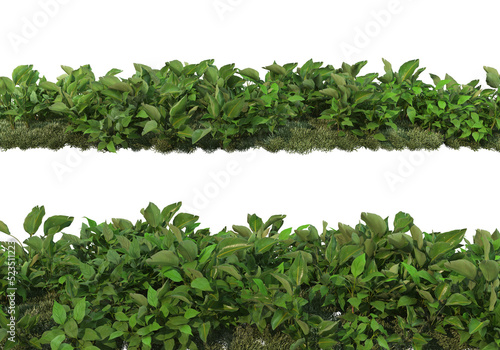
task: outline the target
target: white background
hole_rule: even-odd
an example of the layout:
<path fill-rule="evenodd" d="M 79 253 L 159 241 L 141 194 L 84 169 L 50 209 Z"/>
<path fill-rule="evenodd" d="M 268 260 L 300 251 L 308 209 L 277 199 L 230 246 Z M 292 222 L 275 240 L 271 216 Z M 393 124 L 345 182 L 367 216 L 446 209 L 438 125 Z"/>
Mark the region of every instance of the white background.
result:
<path fill-rule="evenodd" d="M 0 152 L 0 218 L 21 241 L 28 237 L 23 228 L 24 217 L 37 205 L 45 205 L 46 217 L 54 215 L 74 216 L 74 223 L 62 232 L 78 235 L 84 215 L 100 223 L 115 217 L 135 221 L 143 218 L 139 211 L 153 201 L 160 209 L 171 203 L 183 201 L 182 211 L 199 215 L 202 228 L 209 227 L 213 233 L 234 224 L 245 225 L 247 214 L 255 213 L 265 220 L 273 214 L 287 214 L 283 228 L 312 224 L 321 230 L 323 220 L 336 229 L 339 221 L 355 227 L 364 211 L 375 213 L 392 221 L 398 211 L 408 212 L 423 231 L 443 232 L 466 227 L 469 241 L 478 227 L 493 232 L 500 224 L 498 209 L 500 154 L 495 152 L 441 149 L 435 152 L 339 151 L 301 155 L 280 152 L 273 154 L 260 150 L 229 154 L 225 152 L 163 155 L 149 151 L 106 154 L 95 151 L 82 152 L 68 147 L 60 151 L 38 150 Z M 63 73 L 60 64 L 74 67 L 90 63 L 97 78 L 112 68 L 122 69 L 121 78 L 134 75 L 133 63 L 142 63 L 158 69 L 171 59 L 194 64 L 213 57 L 217 67 L 234 62 L 237 68 L 255 68 L 264 78 L 266 64 L 298 62 L 300 67 L 310 58 L 338 68 L 341 64 L 369 60 L 359 75 L 375 72 L 384 75 L 382 57 L 390 61 L 396 72 L 405 61 L 420 58 L 420 67 L 428 68 L 419 76 L 425 83 L 432 83 L 429 72 L 444 78 L 446 72 L 463 85 L 477 78 L 486 89 L 484 65 L 500 69 L 495 35 L 498 31 L 498 1 L 492 1 L 373 1 L 267 0 L 115 1 L 10 0 L 0 2 L 0 76 L 10 76 L 17 65 L 30 64 L 52 82 Z M 0 233 L 0 240 L 9 238 Z"/>

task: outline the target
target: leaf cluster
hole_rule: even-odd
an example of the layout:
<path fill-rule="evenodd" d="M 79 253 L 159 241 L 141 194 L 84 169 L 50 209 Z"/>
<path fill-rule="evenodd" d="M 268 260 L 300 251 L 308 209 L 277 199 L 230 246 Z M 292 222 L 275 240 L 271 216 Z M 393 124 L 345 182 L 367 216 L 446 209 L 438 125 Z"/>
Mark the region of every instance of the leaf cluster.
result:
<path fill-rule="evenodd" d="M 431 73 L 434 84 L 426 84 L 417 78 L 426 68 L 419 68 L 419 59 L 405 62 L 396 73 L 388 61 L 383 58 L 385 74 L 381 76 L 375 73 L 358 76 L 367 60 L 351 65 L 344 63 L 337 70 L 331 65 L 322 68 L 323 62 L 308 61 L 300 68 L 296 62 L 281 66 L 276 63 L 262 68 L 267 70 L 265 80 L 261 80 L 257 71 L 251 68 L 239 69 L 230 64 L 217 68 L 211 58 L 196 64 L 183 64 L 177 60 L 166 62 L 164 67 L 158 70 L 142 64 L 134 64 L 136 73 L 128 79 L 116 77 L 122 70 L 112 69 L 97 80 L 88 64 L 77 69 L 62 65 L 64 72 L 55 83 L 42 79 L 32 65 L 20 66 L 13 70 L 12 79 L 0 76 L 0 118 L 8 119 L 13 129 L 18 120 L 29 126 L 35 121 L 45 121 L 60 118 L 67 120 L 66 132 L 81 133 L 90 137 L 90 142 L 98 142 L 98 149 L 115 152 L 117 147 L 128 147 L 132 141 L 151 135 L 170 142 L 196 144 L 202 139 L 211 139 L 224 149 L 243 139 L 258 135 L 264 137 L 295 121 L 313 120 L 326 123 L 341 136 L 349 134 L 361 137 L 372 137 L 382 142 L 387 140 L 383 132 L 389 129 L 395 131 L 403 125 L 441 133 L 445 139 L 460 138 L 478 144 L 498 134 L 500 121 L 498 91 L 500 76 L 496 69 L 485 66 L 486 80 L 491 89 L 480 89 L 479 80 L 472 81 L 466 85 L 459 85 L 448 73 L 443 80 Z"/>
<path fill-rule="evenodd" d="M 389 349 L 402 343 L 411 345 L 416 349 L 427 349 L 438 343 L 443 347 L 455 344 L 454 348 L 477 347 L 483 349 L 499 348 L 500 305 L 498 301 L 500 233 L 477 230 L 473 243 L 467 241 L 466 250 L 462 248 L 465 229 L 441 233 L 424 233 L 414 224 L 411 216 L 402 212 L 396 214 L 391 231 L 387 219 L 371 213 L 361 213 L 361 222 L 354 227 L 340 223 L 332 230 L 325 221 L 320 230 L 311 225 L 282 229 L 285 215 L 273 215 L 266 222 L 255 214 L 247 215 L 247 226 L 234 225 L 213 235 L 206 229 L 198 229 L 198 216 L 180 212 L 181 201 L 159 209 L 153 202 L 140 211 L 146 221 L 139 220 L 134 224 L 124 218 L 98 224 L 89 218 L 81 227 L 80 237 L 63 233 L 61 239 L 54 243 L 54 235 L 70 225 L 74 218 L 62 215 L 49 217 L 43 222 L 45 207 L 34 207 L 24 221 L 24 229 L 31 237 L 12 246 L 3 242 L 0 257 L 1 280 L 0 299 L 7 306 L 6 287 L 15 283 L 17 290 L 17 333 L 22 345 L 40 349 L 49 345 L 53 349 L 116 349 L 125 341 L 131 349 L 212 349 L 222 331 L 250 325 L 263 334 L 270 332 L 284 336 L 275 340 L 290 349 Z M 31 311 L 34 298 L 49 294 L 53 296 L 49 323 L 41 314 Z M 8 310 L 0 310 L 0 342 L 7 340 Z M 0 231 L 12 236 L 7 225 L 0 220 Z M 11 261 L 15 261 L 17 276 L 9 275 Z M 41 226 L 44 230 L 42 236 L 35 236 Z M 6 341 L 5 350 L 14 345 Z"/>

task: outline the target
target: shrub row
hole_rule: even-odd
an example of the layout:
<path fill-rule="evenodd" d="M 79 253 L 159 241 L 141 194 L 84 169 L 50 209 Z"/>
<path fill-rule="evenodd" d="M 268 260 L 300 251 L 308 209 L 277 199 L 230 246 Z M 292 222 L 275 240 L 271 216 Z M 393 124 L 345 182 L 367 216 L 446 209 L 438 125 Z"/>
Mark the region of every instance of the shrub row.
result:
<path fill-rule="evenodd" d="M 281 229 L 285 215 L 273 215 L 266 222 L 255 214 L 247 216 L 247 226 L 235 225 L 210 236 L 209 229 L 198 229 L 198 216 L 180 212 L 181 202 L 160 209 L 152 203 L 140 211 L 146 220 L 133 223 L 122 218 L 99 224 L 90 219 L 82 225 L 80 237 L 63 233 L 61 239 L 54 243 L 54 235 L 70 225 L 74 218 L 60 215 L 45 219 L 42 236 L 34 236 L 42 224 L 45 208 L 36 206 L 26 217 L 23 228 L 31 237 L 15 244 L 3 243 L 0 258 L 1 281 L 0 300 L 7 306 L 7 287 L 15 284 L 18 304 L 16 334 L 19 345 L 40 349 L 116 349 L 124 340 L 131 349 L 220 349 L 223 330 L 250 326 L 262 333 L 271 332 L 278 337 L 276 349 L 386 349 L 409 343 L 417 350 L 439 345 L 445 348 L 462 349 L 466 346 L 497 350 L 500 346 L 500 305 L 498 301 L 500 233 L 477 230 L 473 243 L 466 240 L 466 249 L 461 248 L 466 229 L 440 233 L 424 233 L 414 224 L 411 216 L 402 212 L 396 213 L 391 231 L 387 220 L 370 213 L 361 213 L 362 222 L 353 227 L 340 223 L 336 231 L 323 222 L 321 230 L 307 224 L 296 229 Z M 10 350 L 8 327 L 10 314 L 5 306 L 0 313 L 0 341 Z M 34 311 L 35 299 L 53 294 L 49 316 Z M 0 231 L 10 235 L 7 225 L 0 221 Z"/>
<path fill-rule="evenodd" d="M 358 76 L 367 60 L 351 65 L 345 63 L 339 68 L 310 60 L 295 70 L 297 63 L 289 63 L 282 66 L 275 63 L 264 67 L 268 72 L 262 81 L 254 68 L 238 69 L 232 64 L 217 68 L 212 59 L 195 64 L 183 64 L 176 60 L 168 62 L 159 70 L 135 63 L 136 74 L 127 79 L 115 77 L 122 70 L 112 69 L 97 80 L 88 64 L 77 69 L 61 66 L 65 72 L 54 82 L 48 81 L 28 64 L 13 69 L 12 78 L 0 77 L 0 119 L 7 119 L 13 129 L 18 121 L 29 127 L 37 122 L 63 118 L 66 122 L 66 131 L 88 135 L 91 142 L 97 142 L 98 148 L 115 152 L 117 147 L 128 147 L 131 142 L 151 133 L 160 140 L 176 143 L 187 141 L 193 145 L 206 138 L 213 140 L 219 147 L 226 149 L 231 145 L 247 137 L 272 135 L 281 127 L 293 122 L 307 121 L 322 122 L 342 136 L 372 137 L 382 142 L 386 141 L 386 129 L 396 131 L 404 125 L 442 134 L 444 139 L 459 138 L 478 144 L 498 135 L 500 121 L 498 91 L 500 76 L 496 69 L 485 66 L 486 80 L 491 89 L 481 89 L 476 79 L 462 86 L 447 74 L 443 80 L 431 73 L 434 84 L 426 84 L 417 78 L 426 68 L 419 68 L 419 59 L 405 62 L 396 73 L 389 62 L 383 59 L 385 73 L 382 77 L 375 73 Z"/>

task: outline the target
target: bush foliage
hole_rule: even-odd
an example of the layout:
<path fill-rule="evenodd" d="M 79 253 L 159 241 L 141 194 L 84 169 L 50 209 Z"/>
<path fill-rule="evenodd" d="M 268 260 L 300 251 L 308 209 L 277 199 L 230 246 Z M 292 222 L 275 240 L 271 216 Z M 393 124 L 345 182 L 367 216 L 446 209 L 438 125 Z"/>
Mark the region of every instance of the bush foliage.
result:
<path fill-rule="evenodd" d="M 255 214 L 247 216 L 247 226 L 236 225 L 211 235 L 208 229 L 198 229 L 198 216 L 180 212 L 181 202 L 160 209 L 152 202 L 142 211 L 145 221 L 139 220 L 134 224 L 124 218 L 98 224 L 89 218 L 82 226 L 80 237 L 63 233 L 61 239 L 54 243 L 54 235 L 70 225 L 74 217 L 59 215 L 45 219 L 41 236 L 35 235 L 42 224 L 45 208 L 36 206 L 26 217 L 23 228 L 31 236 L 23 243 L 3 243 L 0 252 L 1 285 L 0 340 L 6 349 L 13 348 L 12 335 L 23 348 L 50 349 L 118 349 L 125 341 L 130 349 L 221 349 L 225 343 L 232 349 L 388 349 L 412 345 L 416 349 L 462 349 L 468 348 L 498 349 L 500 345 L 500 305 L 498 301 L 500 233 L 477 230 L 473 243 L 466 240 L 466 249 L 462 248 L 466 229 L 440 233 L 424 233 L 415 225 L 411 216 L 402 212 L 396 213 L 391 230 L 387 220 L 373 213 L 361 213 L 361 222 L 354 227 L 340 223 L 332 230 L 325 221 L 320 230 L 311 225 L 281 230 L 286 215 L 273 215 L 266 222 Z M 15 287 L 15 312 L 7 306 L 12 301 L 7 289 Z M 0 220 L 0 231 L 11 235 L 7 225 Z M 14 330 L 9 325 L 11 315 L 15 318 Z"/>
<path fill-rule="evenodd" d="M 165 152 L 177 149 L 189 151 L 195 147 L 231 150 L 261 146 L 272 150 L 278 148 L 301 152 L 320 149 L 368 147 L 379 148 L 415 147 L 409 139 L 414 131 L 426 134 L 422 148 L 437 134 L 441 144 L 499 149 L 500 121 L 498 91 L 500 76 L 496 69 L 485 66 L 487 84 L 492 88 L 481 89 L 476 79 L 462 86 L 446 73 L 444 80 L 430 73 L 434 84 L 426 84 L 417 78 L 426 68 L 419 68 L 419 59 L 405 62 L 396 73 L 388 61 L 383 59 L 385 74 L 370 73 L 363 76 L 358 75 L 367 60 L 351 65 L 344 63 L 338 68 L 310 60 L 300 67 L 295 62 L 281 66 L 275 63 L 263 68 L 268 71 L 263 81 L 254 68 L 237 69 L 233 63 L 217 69 L 212 58 L 196 64 L 183 64 L 177 60 L 167 62 L 159 71 L 142 64 L 134 64 L 136 73 L 128 79 L 116 77 L 122 70 L 112 69 L 97 80 L 88 64 L 77 69 L 61 66 L 65 72 L 54 82 L 48 81 L 28 64 L 13 69 L 12 78 L 0 76 L 0 119 L 11 125 L 9 133 L 4 123 L 0 147 L 37 147 L 34 140 L 27 142 L 11 135 L 21 122 L 28 130 L 41 122 L 58 122 L 50 126 L 45 125 L 42 147 L 61 147 L 61 142 L 72 144 L 91 143 L 92 147 L 113 152 L 120 148 L 154 147 Z M 312 128 L 314 133 L 303 141 L 300 136 Z M 58 134 L 57 140 L 48 145 L 55 128 Z M 294 135 L 283 143 L 283 134 Z M 293 124 L 301 126 L 295 135 Z M 66 136 L 60 135 L 63 128 Z"/>

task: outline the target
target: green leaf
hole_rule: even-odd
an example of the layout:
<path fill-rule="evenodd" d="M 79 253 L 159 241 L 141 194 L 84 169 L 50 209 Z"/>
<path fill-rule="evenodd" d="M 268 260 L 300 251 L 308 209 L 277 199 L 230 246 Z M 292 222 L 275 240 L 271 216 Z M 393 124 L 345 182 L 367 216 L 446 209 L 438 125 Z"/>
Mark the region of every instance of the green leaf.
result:
<path fill-rule="evenodd" d="M 198 328 L 198 332 L 201 340 L 205 343 L 207 342 L 207 338 L 210 330 L 211 324 L 209 320 L 208 322 L 202 323 Z"/>
<path fill-rule="evenodd" d="M 229 274 L 238 280 L 241 280 L 242 278 L 242 277 L 239 273 L 235 267 L 235 266 L 227 264 L 222 264 L 224 265 L 219 265 L 215 267 L 218 271 L 219 269 Z"/>
<path fill-rule="evenodd" d="M 475 318 L 471 318 L 469 325 L 469 334 L 473 334 L 486 326 L 490 323 L 490 320 L 481 321 Z"/>
<path fill-rule="evenodd" d="M 265 69 L 277 74 L 284 75 L 286 75 L 286 71 L 283 67 L 278 65 L 275 63 L 274 63 L 271 65 L 263 67 Z"/>
<path fill-rule="evenodd" d="M 398 212 L 395 217 L 393 222 L 394 228 L 394 233 L 403 232 L 403 233 L 408 231 L 413 223 L 413 219 L 409 214 L 402 212 Z"/>
<path fill-rule="evenodd" d="M 288 97 L 288 101 L 293 102 L 301 101 L 306 100 L 303 97 L 297 94 L 295 95 L 291 95 L 293 96 Z"/>
<path fill-rule="evenodd" d="M 431 258 L 430 263 L 434 263 L 434 262 L 437 258 L 442 256 L 453 249 L 453 247 L 450 243 L 444 242 L 436 242 L 431 245 L 428 255 Z"/>
<path fill-rule="evenodd" d="M 115 153 L 116 153 L 116 151 L 113 141 L 110 141 L 106 146 L 106 147 L 108 150 L 109 151 Z"/>
<path fill-rule="evenodd" d="M 213 291 L 208 280 L 206 278 L 202 277 L 198 277 L 191 282 L 191 287 L 202 291 Z"/>
<path fill-rule="evenodd" d="M 133 92 L 133 90 L 131 86 L 128 83 L 124 82 L 118 82 L 108 86 L 108 88 L 122 92 Z"/>
<path fill-rule="evenodd" d="M 70 226 L 73 221 L 74 217 L 65 216 L 59 215 L 55 216 L 53 216 L 48 218 L 44 223 L 44 234 L 47 235 L 57 233 L 61 231 L 63 229 L 69 226 Z"/>
<path fill-rule="evenodd" d="M 274 238 L 266 237 L 261 239 L 260 239 L 255 242 L 255 249 L 257 254 L 262 254 L 270 250 L 273 246 L 275 244 L 279 241 Z"/>
<path fill-rule="evenodd" d="M 423 234 L 419 228 L 417 226 L 413 225 L 414 226 L 411 226 L 410 230 L 413 240 L 414 240 L 418 243 L 417 244 L 418 249 L 422 249 L 423 245 Z"/>
<path fill-rule="evenodd" d="M 145 210 L 141 210 L 141 212 L 145 218 L 149 225 L 150 225 L 154 228 L 158 227 L 161 223 L 162 221 L 162 217 L 159 209 L 154 203 L 150 202 Z"/>
<path fill-rule="evenodd" d="M 457 103 L 458 105 L 462 105 L 462 104 L 467 101 L 472 97 L 470 96 L 463 95 L 461 96 L 460 97 Z"/>
<path fill-rule="evenodd" d="M 80 324 L 85 316 L 86 308 L 86 298 L 84 297 L 77 302 L 74 309 L 73 317 L 75 321 L 79 324 Z"/>
<path fill-rule="evenodd" d="M 461 243 L 464 238 L 466 233 L 466 229 L 461 229 L 459 230 L 455 230 L 444 233 L 439 233 L 441 234 L 436 235 L 436 242 L 445 242 L 450 244 L 453 246 L 455 246 Z"/>
<path fill-rule="evenodd" d="M 234 119 L 238 117 L 246 103 L 244 99 L 245 98 L 236 98 L 238 99 L 231 100 L 225 103 L 223 107 L 222 108 L 223 110 L 226 114 L 229 119 Z"/>
<path fill-rule="evenodd" d="M 455 326 L 455 328 L 462 330 L 464 329 L 462 322 L 459 317 L 455 316 L 444 317 L 443 325 L 451 324 L 451 325 Z"/>
<path fill-rule="evenodd" d="M 417 285 L 420 285 L 420 277 L 419 277 L 417 269 L 413 266 L 405 263 L 406 262 L 402 262 L 403 267 L 407 270 L 410 275 Z"/>
<path fill-rule="evenodd" d="M 274 330 L 283 322 L 291 317 L 289 313 L 284 310 L 280 308 L 275 311 L 273 316 L 271 320 L 271 325 L 273 330 Z"/>
<path fill-rule="evenodd" d="M 180 229 L 181 229 L 196 222 L 199 218 L 199 216 L 194 215 L 186 213 L 179 213 L 174 219 L 172 224 Z"/>
<path fill-rule="evenodd" d="M 54 112 L 66 113 L 70 113 L 70 110 L 64 103 L 60 102 L 55 102 L 55 103 L 50 106 L 49 105 L 49 110 L 53 111 Z"/>
<path fill-rule="evenodd" d="M 50 345 L 52 350 L 58 350 L 62 343 L 66 338 L 64 334 L 59 334 L 61 335 L 58 335 L 51 340 Z"/>
<path fill-rule="evenodd" d="M 497 261 L 488 260 L 486 261 L 481 261 L 479 264 L 480 269 L 487 282 L 491 282 L 495 280 L 499 277 L 499 266 Z"/>
<path fill-rule="evenodd" d="M 181 115 L 185 114 L 186 107 L 187 103 L 187 99 L 188 95 L 185 95 L 184 97 L 173 105 L 169 113 L 170 117 L 177 117 Z"/>
<path fill-rule="evenodd" d="M 78 326 L 74 319 L 72 318 L 70 318 L 64 325 L 63 327 L 64 331 L 69 337 L 74 338 L 76 339 L 78 335 Z"/>
<path fill-rule="evenodd" d="M 252 278 L 253 282 L 257 285 L 261 294 L 267 296 L 268 294 L 267 288 L 265 286 L 262 280 L 258 278 Z"/>
<path fill-rule="evenodd" d="M 192 137 L 192 144 L 194 144 L 200 140 L 202 138 L 212 131 L 212 127 L 208 127 L 210 128 L 202 129 L 198 129 L 193 132 Z"/>
<path fill-rule="evenodd" d="M 11 235 L 10 231 L 9 230 L 7 225 L 2 221 L 0 221 L 0 232 L 7 233 L 5 234 Z"/>
<path fill-rule="evenodd" d="M 398 72 L 398 75 L 401 81 L 400 82 L 404 81 L 412 76 L 416 68 L 418 67 L 419 63 L 419 59 L 415 59 L 417 60 L 412 60 L 405 63 L 401 66 Z"/>
<path fill-rule="evenodd" d="M 289 270 L 289 275 L 295 285 L 300 286 L 307 278 L 307 265 L 304 259 L 302 254 L 299 254 L 294 260 Z"/>
<path fill-rule="evenodd" d="M 458 293 L 453 293 L 448 299 L 447 297 L 446 305 L 449 306 L 464 305 L 468 305 L 471 303 L 466 296 L 463 295 Z"/>
<path fill-rule="evenodd" d="M 149 259 L 146 260 L 146 264 L 147 263 L 151 265 L 168 266 L 178 266 L 179 264 L 179 259 L 175 252 L 167 250 L 162 250 L 155 254 Z"/>
<path fill-rule="evenodd" d="M 170 279 L 175 282 L 179 282 L 183 281 L 183 279 L 181 275 L 180 275 L 178 271 L 174 270 L 170 270 L 165 272 L 164 271 L 164 276 L 169 278 Z"/>
<path fill-rule="evenodd" d="M 168 223 L 170 220 L 180 208 L 182 204 L 182 202 L 178 202 L 169 205 L 164 208 L 161 213 L 162 219 Z"/>
<path fill-rule="evenodd" d="M 377 339 L 378 344 L 382 347 L 386 349 L 390 349 L 387 342 L 382 336 L 378 336 Z"/>
<path fill-rule="evenodd" d="M 388 228 L 387 225 L 383 219 L 379 216 L 375 214 L 364 212 L 361 215 L 361 219 L 365 222 L 373 233 L 378 237 L 379 237 L 383 236 L 386 232 Z"/>
<path fill-rule="evenodd" d="M 115 331 L 109 335 L 109 340 L 111 340 L 119 337 L 123 335 L 125 333 L 122 331 Z M 85 347 L 85 350 L 89 348 L 87 347 Z"/>
<path fill-rule="evenodd" d="M 407 296 L 403 296 L 398 300 L 397 307 L 399 307 L 413 305 L 417 303 L 417 299 L 416 298 L 412 298 Z"/>
<path fill-rule="evenodd" d="M 252 247 L 252 244 L 250 244 L 245 240 L 241 238 L 223 238 L 218 244 L 219 253 L 217 254 L 217 258 L 221 258 L 229 256 L 233 254 L 237 251 L 245 249 Z"/>
<path fill-rule="evenodd" d="M 349 245 L 345 245 L 340 249 L 339 256 L 339 265 L 343 265 L 345 263 L 354 256 L 359 253 L 363 251 L 364 246 Z"/>
<path fill-rule="evenodd" d="M 209 103 L 207 107 L 208 112 L 215 118 L 216 118 L 219 116 L 220 110 L 220 106 L 216 98 L 213 96 L 209 94 L 206 95 L 209 100 Z"/>
<path fill-rule="evenodd" d="M 129 295 L 138 305 L 142 306 L 147 307 L 148 303 L 148 300 L 144 295 L 136 293 L 129 293 Z"/>
<path fill-rule="evenodd" d="M 185 311 L 184 316 L 187 320 L 188 319 L 195 317 L 199 314 L 201 313 L 195 309 L 189 308 Z"/>
<path fill-rule="evenodd" d="M 378 310 L 383 313 L 385 309 L 385 303 L 381 301 L 372 301 L 374 302 L 370 302 L 370 306 L 371 305 Z"/>
<path fill-rule="evenodd" d="M 247 217 L 247 221 L 249 225 L 249 226 L 253 233 L 257 233 L 261 228 L 263 226 L 263 222 L 261 218 L 260 218 L 255 214 L 251 214 L 253 215 L 248 214 Z"/>
<path fill-rule="evenodd" d="M 472 280 L 474 280 L 476 276 L 477 272 L 477 269 L 475 265 L 471 262 L 465 259 L 457 259 L 459 260 L 454 260 L 450 262 L 445 262 L 444 265 L 447 268 L 465 276 L 466 277 Z"/>
<path fill-rule="evenodd" d="M 382 60 L 384 64 L 384 71 L 387 73 L 383 76 L 378 78 L 381 82 L 385 83 L 389 83 L 393 81 L 394 77 L 393 70 L 392 72 L 392 67 L 391 63 L 386 60 L 387 59 L 382 58 Z"/>
<path fill-rule="evenodd" d="M 282 274 L 275 273 L 271 273 L 272 276 L 276 278 L 280 282 L 287 292 L 288 294 L 292 296 L 293 294 L 291 286 L 287 278 L 288 278 L 286 275 Z"/>
<path fill-rule="evenodd" d="M 158 294 L 156 290 L 155 290 L 150 286 L 148 286 L 147 299 L 149 305 L 156 308 L 158 305 Z"/>
<path fill-rule="evenodd" d="M 446 297 L 450 291 L 450 285 L 446 283 L 442 282 L 436 287 L 435 292 L 436 299 L 440 300 L 438 301 L 443 301 Z"/>
<path fill-rule="evenodd" d="M 248 228 L 244 226 L 237 225 L 233 225 L 232 227 L 234 231 L 240 235 L 245 238 L 249 238 L 252 234 L 252 231 Z"/>
<path fill-rule="evenodd" d="M 41 224 L 44 214 L 45 216 L 45 211 L 44 206 L 38 207 L 40 206 L 35 206 L 32 210 L 27 216 L 25 219 L 24 224 L 23 226 L 25 231 L 31 236 L 36 233 L 36 232 Z"/>
<path fill-rule="evenodd" d="M 367 91 L 357 91 L 354 95 L 354 103 L 359 104 L 369 99 L 374 95 L 373 92 Z"/>
<path fill-rule="evenodd" d="M 199 259 L 199 263 L 202 264 L 212 257 L 212 253 L 214 249 L 215 250 L 217 246 L 217 244 L 213 244 L 206 247 L 201 251 Z"/>
<path fill-rule="evenodd" d="M 340 75 L 335 73 L 331 73 L 331 76 L 334 80 L 337 86 L 342 87 L 344 87 L 346 84 L 346 80 Z"/>
<path fill-rule="evenodd" d="M 260 80 L 259 73 L 255 69 L 249 68 L 245 68 L 247 69 L 239 70 L 238 69 L 238 73 L 244 77 L 249 78 L 253 81 L 255 82 L 259 82 Z M 286 71 L 285 72 L 286 74 Z"/>
<path fill-rule="evenodd" d="M 182 333 L 192 335 L 192 331 L 190 326 L 188 325 L 181 325 L 179 329 Z"/>
<path fill-rule="evenodd" d="M 28 78 L 30 73 L 32 70 L 33 65 L 21 65 L 17 67 L 13 70 L 12 76 L 12 80 L 15 85 L 20 85 L 20 83 L 24 81 Z"/>
<path fill-rule="evenodd" d="M 489 86 L 495 89 L 499 88 L 500 86 L 500 76 L 498 72 L 495 68 L 484 66 L 483 67 L 484 71 L 485 70 L 487 74 L 486 81 Z"/>
<path fill-rule="evenodd" d="M 143 136 L 149 132 L 157 129 L 158 127 L 157 121 L 151 120 L 147 122 L 144 127 L 141 135 Z"/>
<path fill-rule="evenodd" d="M 359 308 L 359 304 L 360 305 L 362 300 L 360 298 L 356 297 L 352 297 L 348 299 L 348 302 L 357 309 Z"/>
<path fill-rule="evenodd" d="M 363 273 L 365 266 L 366 261 L 366 257 L 364 253 L 355 258 L 351 266 L 351 271 L 354 277 L 357 277 Z"/>
<path fill-rule="evenodd" d="M 53 309 L 52 313 L 52 317 L 57 324 L 62 325 L 65 323 L 66 319 L 66 312 L 63 306 L 56 301 L 54 301 Z"/>
<path fill-rule="evenodd" d="M 142 104 L 142 108 L 145 110 L 149 117 L 155 121 L 159 123 L 161 119 L 161 115 L 157 108 L 154 106 L 146 104 Z"/>
<path fill-rule="evenodd" d="M 318 346 L 322 349 L 332 349 L 337 343 L 338 342 L 334 340 L 329 338 L 320 338 L 318 341 Z"/>
<path fill-rule="evenodd" d="M 309 326 L 304 321 L 297 319 L 295 319 L 296 323 L 298 324 L 302 331 L 305 335 L 309 334 Z"/>
<path fill-rule="evenodd" d="M 4 94 L 8 92 L 10 93 L 14 92 L 15 88 L 15 85 L 12 80 L 7 77 L 0 77 L 0 95 Z"/>
<path fill-rule="evenodd" d="M 189 240 L 185 240 L 180 242 L 179 241 L 178 252 L 188 261 L 194 261 L 196 258 L 198 254 L 198 248 L 197 244 L 193 241 Z"/>
<path fill-rule="evenodd" d="M 376 140 L 381 141 L 387 141 L 387 140 L 383 134 L 381 133 L 376 133 L 378 134 L 374 134 L 373 136 Z"/>

